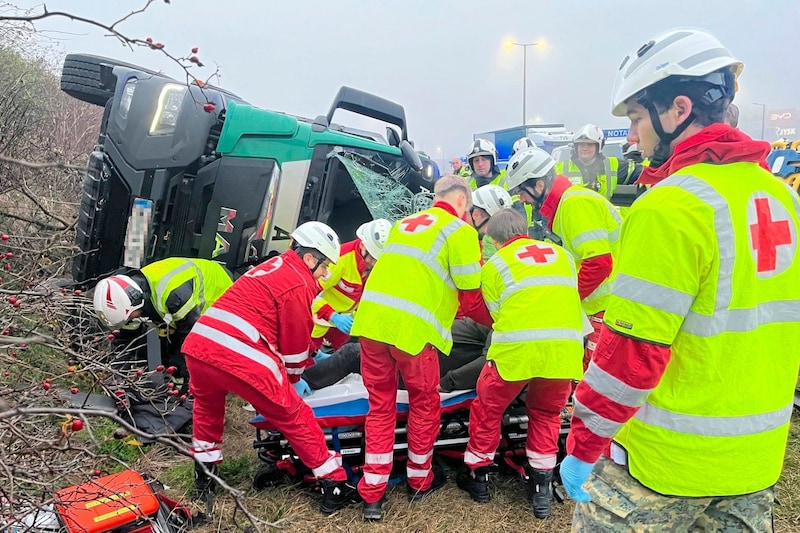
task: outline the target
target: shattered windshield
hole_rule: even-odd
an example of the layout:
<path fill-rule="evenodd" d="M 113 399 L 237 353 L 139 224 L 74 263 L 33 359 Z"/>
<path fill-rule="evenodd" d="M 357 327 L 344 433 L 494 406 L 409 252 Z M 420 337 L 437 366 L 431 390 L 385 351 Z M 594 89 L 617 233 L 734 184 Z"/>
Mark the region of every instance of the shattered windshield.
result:
<path fill-rule="evenodd" d="M 432 206 L 433 192 L 418 184 L 418 174 L 399 156 L 375 152 L 369 152 L 340 148 L 330 152 L 327 157 L 334 157 L 340 161 L 348 171 L 359 193 L 373 218 L 384 218 L 393 222 Z"/>

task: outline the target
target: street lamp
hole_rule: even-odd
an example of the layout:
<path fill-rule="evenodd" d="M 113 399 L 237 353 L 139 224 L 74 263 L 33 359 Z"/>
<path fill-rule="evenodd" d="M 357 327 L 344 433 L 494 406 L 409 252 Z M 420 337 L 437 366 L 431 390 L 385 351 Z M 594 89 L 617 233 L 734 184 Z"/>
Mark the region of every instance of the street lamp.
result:
<path fill-rule="evenodd" d="M 523 118 L 522 125 L 526 125 L 527 122 L 526 105 L 527 90 L 526 86 L 527 62 L 527 47 L 538 47 L 544 44 L 540 42 L 526 43 L 517 43 L 511 39 L 505 40 L 505 47 L 510 49 L 515 46 L 519 46 L 523 48 L 523 107 L 522 114 Z"/>
<path fill-rule="evenodd" d="M 754 105 L 761 106 L 762 110 L 761 123 L 761 140 L 764 140 L 765 136 L 765 120 L 766 108 L 765 104 L 761 103 L 755 103 L 754 101 Z"/>

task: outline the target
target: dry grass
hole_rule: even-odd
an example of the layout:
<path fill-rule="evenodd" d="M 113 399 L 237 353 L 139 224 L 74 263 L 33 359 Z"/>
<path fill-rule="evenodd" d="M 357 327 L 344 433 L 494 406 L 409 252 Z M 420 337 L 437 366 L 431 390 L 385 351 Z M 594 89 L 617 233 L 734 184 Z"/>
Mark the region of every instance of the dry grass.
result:
<path fill-rule="evenodd" d="M 510 476 L 493 476 L 493 502 L 484 505 L 473 503 L 466 493 L 456 488 L 452 474 L 447 486 L 424 501 L 413 505 L 408 503 L 403 485 L 390 489 L 383 522 L 372 524 L 362 522 L 360 506 L 349 507 L 330 517 L 324 517 L 318 511 L 320 496 L 302 487 L 287 485 L 262 491 L 249 490 L 249 480 L 240 484 L 239 488 L 247 491 L 246 502 L 249 510 L 261 519 L 272 522 L 280 521 L 281 530 L 291 532 L 311 531 L 318 532 L 444 532 L 531 532 L 570 532 L 573 503 L 554 504 L 554 516 L 547 520 L 536 520 L 530 512 L 522 482 Z M 784 470 L 777 487 L 777 503 L 775 507 L 775 532 L 800 532 L 800 416 L 795 415 L 792 425 Z M 259 465 L 252 446 L 254 431 L 248 422 L 251 414 L 241 409 L 241 401 L 232 398 L 226 420 L 226 458 L 247 457 L 252 472 Z M 241 513 L 235 513 L 233 502 L 229 497 L 218 497 L 215 509 L 215 522 L 192 530 L 201 533 L 240 531 L 248 524 Z M 179 464 L 184 469 L 188 460 L 164 455 L 153 449 L 141 465 L 154 474 Z M 173 487 L 172 496 L 185 497 L 184 490 Z"/>

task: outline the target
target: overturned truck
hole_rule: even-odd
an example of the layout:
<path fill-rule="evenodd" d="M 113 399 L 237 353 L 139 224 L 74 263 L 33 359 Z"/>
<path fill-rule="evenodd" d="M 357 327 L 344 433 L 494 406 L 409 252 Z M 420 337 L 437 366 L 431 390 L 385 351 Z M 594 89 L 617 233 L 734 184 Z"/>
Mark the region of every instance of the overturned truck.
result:
<path fill-rule="evenodd" d="M 215 259 L 236 273 L 287 247 L 290 233 L 296 226 L 310 220 L 321 220 L 334 228 L 344 241 L 353 238 L 356 227 L 369 219 L 381 217 L 395 220 L 428 205 L 436 171 L 433 162 L 415 152 L 409 140 L 404 109 L 398 104 L 352 88 L 341 87 L 327 113 L 312 120 L 257 108 L 234 94 L 211 85 L 181 82 L 156 72 L 103 57 L 75 54 L 65 57 L 60 88 L 77 99 L 105 107 L 97 145 L 90 155 L 77 226 L 77 244 L 81 252 L 72 265 L 75 282 L 88 286 L 122 266 L 136 268 L 165 257 L 178 256 Z M 339 108 L 387 123 L 385 134 L 366 132 L 332 123 L 333 115 Z"/>

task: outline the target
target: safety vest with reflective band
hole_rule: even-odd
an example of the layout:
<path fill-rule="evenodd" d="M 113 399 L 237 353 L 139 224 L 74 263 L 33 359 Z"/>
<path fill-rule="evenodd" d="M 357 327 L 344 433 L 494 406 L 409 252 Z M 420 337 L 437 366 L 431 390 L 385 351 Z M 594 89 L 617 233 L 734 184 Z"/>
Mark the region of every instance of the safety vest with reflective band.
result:
<path fill-rule="evenodd" d="M 521 236 L 506 244 L 482 267 L 481 286 L 484 299 L 494 320 L 492 339 L 486 358 L 494 361 L 501 377 L 507 381 L 520 381 L 537 377 L 555 379 L 580 379 L 582 375 L 583 341 L 583 313 L 577 288 L 577 275 L 574 260 L 565 250 L 557 245 Z"/>
<path fill-rule="evenodd" d="M 345 313 L 352 311 L 357 305 L 362 295 L 364 282 L 364 272 L 359 270 L 359 264 L 364 265 L 362 269 L 366 271 L 366 264 L 359 254 L 360 239 L 342 245 L 342 253 L 338 262 L 330 267 L 330 274 L 328 278 L 319 280 L 323 291 L 315 299 L 312 305 L 315 325 L 311 337 L 317 339 L 323 337 L 329 328 L 334 326 L 328 320 L 331 308 L 334 312 Z M 329 306 L 328 313 L 317 314 L 326 306 Z"/>
<path fill-rule="evenodd" d="M 597 192 L 610 199 L 617 187 L 619 162 L 616 157 L 604 157 L 603 158 L 604 173 L 597 176 Z M 571 159 L 570 160 L 557 162 L 555 167 L 556 174 L 567 176 L 574 185 L 588 186 L 589 184 L 585 183 L 580 167 Z"/>
<path fill-rule="evenodd" d="M 590 189 L 574 184 L 564 192 L 556 209 L 551 231 L 562 238 L 562 245 L 578 263 L 593 257 L 610 254 L 615 264 L 618 255 L 621 218 L 618 212 L 608 200 Z M 613 269 L 611 275 L 583 300 L 583 308 L 587 315 L 593 315 L 605 309 L 610 295 L 615 273 Z"/>
<path fill-rule="evenodd" d="M 615 437 L 627 451 L 630 473 L 647 487 L 662 494 L 684 496 L 730 496 L 761 491 L 777 482 L 781 469 L 793 405 L 793 393 L 800 363 L 800 260 L 797 243 L 800 232 L 800 205 L 796 194 L 755 163 L 694 164 L 659 183 L 637 200 L 623 226 L 617 276 L 604 319 L 609 328 L 646 342 L 671 346 L 671 359 L 661 380 L 652 391 L 631 388 L 608 374 L 592 386 L 622 404 L 642 407 Z M 613 436 L 620 425 L 602 417 L 593 424 L 595 433 Z"/>
<path fill-rule="evenodd" d="M 448 211 L 436 206 L 405 218 L 396 223 L 390 232 L 384 251 L 369 277 L 350 334 L 392 345 L 405 352 L 414 355 L 422 351 L 426 344 L 431 344 L 447 355 L 452 346 L 451 328 L 458 306 L 458 290 L 471 290 L 480 287 L 480 252 L 476 230 Z"/>
<path fill-rule="evenodd" d="M 506 171 L 507 170 L 503 169 L 489 182 L 483 185 L 489 185 L 487 184 L 503 186 L 505 188 L 507 188 L 505 184 L 506 175 Z M 463 176 L 469 178 L 468 182 L 470 187 L 473 191 L 478 189 L 479 187 L 477 179 L 473 171 L 467 176 Z"/>
<path fill-rule="evenodd" d="M 151 302 L 166 324 L 173 326 L 185 318 L 196 308 L 202 313 L 220 297 L 232 284 L 231 277 L 221 265 L 213 261 L 201 259 L 168 258 L 147 265 L 141 269 L 141 273 L 149 281 Z M 181 291 L 186 295 L 192 295 L 184 300 L 178 309 L 170 309 L 170 296 L 184 285 L 187 290 Z"/>

